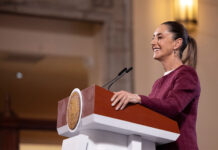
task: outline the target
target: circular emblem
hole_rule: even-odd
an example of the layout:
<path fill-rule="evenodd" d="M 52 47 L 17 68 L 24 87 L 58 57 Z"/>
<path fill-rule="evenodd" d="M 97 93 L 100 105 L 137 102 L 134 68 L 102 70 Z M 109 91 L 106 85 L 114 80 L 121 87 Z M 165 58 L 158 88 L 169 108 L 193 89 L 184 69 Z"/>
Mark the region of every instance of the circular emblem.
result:
<path fill-rule="evenodd" d="M 77 127 L 79 123 L 81 116 L 82 103 L 80 102 L 82 102 L 82 98 L 81 93 L 79 89 L 74 89 L 71 94 L 69 98 L 67 110 L 67 123 L 70 130 L 76 130 Z"/>

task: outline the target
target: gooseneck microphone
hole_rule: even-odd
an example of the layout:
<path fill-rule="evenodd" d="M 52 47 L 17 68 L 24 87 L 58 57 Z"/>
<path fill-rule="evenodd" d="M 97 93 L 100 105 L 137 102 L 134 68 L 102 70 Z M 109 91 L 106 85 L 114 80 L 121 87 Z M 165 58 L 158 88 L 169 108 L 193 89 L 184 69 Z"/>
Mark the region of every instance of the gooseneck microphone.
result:
<path fill-rule="evenodd" d="M 124 73 L 127 69 L 126 67 L 120 71 L 116 77 L 108 82 L 102 86 L 104 88 L 108 85 L 110 84 L 117 78 Z"/>
<path fill-rule="evenodd" d="M 116 77 L 102 86 L 104 89 L 107 85 L 107 89 L 110 90 L 111 86 L 117 81 L 121 78 L 126 74 L 130 72 L 133 68 L 133 67 L 128 68 L 130 69 L 125 68 L 120 71 Z"/>

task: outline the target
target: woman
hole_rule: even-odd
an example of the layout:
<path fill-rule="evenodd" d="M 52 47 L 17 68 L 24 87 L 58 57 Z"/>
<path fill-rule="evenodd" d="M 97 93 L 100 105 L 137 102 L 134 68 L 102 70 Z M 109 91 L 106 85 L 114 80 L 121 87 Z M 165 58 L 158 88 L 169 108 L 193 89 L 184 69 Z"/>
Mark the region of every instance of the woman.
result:
<path fill-rule="evenodd" d="M 196 43 L 194 39 L 188 35 L 187 31 L 184 26 L 177 22 L 171 21 L 162 23 L 155 31 L 151 43 L 152 48 L 153 52 L 153 58 L 161 62 L 165 71 L 164 76 L 157 80 L 153 85 L 151 93 L 147 96 L 139 95 L 130 93 L 125 91 L 115 92 L 111 99 L 112 103 L 116 110 L 121 110 L 125 108 L 128 103 L 139 103 L 151 109 L 169 117 L 177 121 L 180 129 L 181 134 L 177 141 L 169 144 L 163 145 L 157 147 L 158 150 L 197 150 L 198 148 L 197 144 L 196 129 L 197 107 L 200 94 L 200 85 L 198 77 L 195 71 L 196 64 L 197 58 L 197 47 Z M 186 47 L 188 47 L 187 51 L 187 55 L 183 60 L 183 53 Z"/>

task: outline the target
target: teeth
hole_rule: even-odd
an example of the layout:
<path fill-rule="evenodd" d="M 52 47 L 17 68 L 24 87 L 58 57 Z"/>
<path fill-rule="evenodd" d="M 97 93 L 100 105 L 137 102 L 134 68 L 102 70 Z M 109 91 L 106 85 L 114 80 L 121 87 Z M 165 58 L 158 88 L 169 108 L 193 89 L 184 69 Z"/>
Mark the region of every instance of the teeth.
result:
<path fill-rule="evenodd" d="M 159 49 L 154 49 L 154 52 L 161 50 Z"/>

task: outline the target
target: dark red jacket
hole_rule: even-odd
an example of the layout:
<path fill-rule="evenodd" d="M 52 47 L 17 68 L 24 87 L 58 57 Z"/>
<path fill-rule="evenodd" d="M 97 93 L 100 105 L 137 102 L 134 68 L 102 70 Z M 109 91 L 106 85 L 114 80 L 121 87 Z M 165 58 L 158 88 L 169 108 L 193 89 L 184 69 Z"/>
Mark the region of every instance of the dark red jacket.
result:
<path fill-rule="evenodd" d="M 197 141 L 196 129 L 197 109 L 200 93 L 200 85 L 199 80 L 197 74 L 193 68 L 185 65 L 182 65 L 175 70 L 168 74 L 162 77 L 155 82 L 152 88 L 152 90 L 148 97 L 146 96 L 140 95 L 142 102 L 142 104 L 151 109 L 164 115 L 169 117 L 178 122 L 180 130 L 180 135 L 177 141 L 172 143 L 160 146 L 157 147 L 157 150 L 198 150 Z"/>

